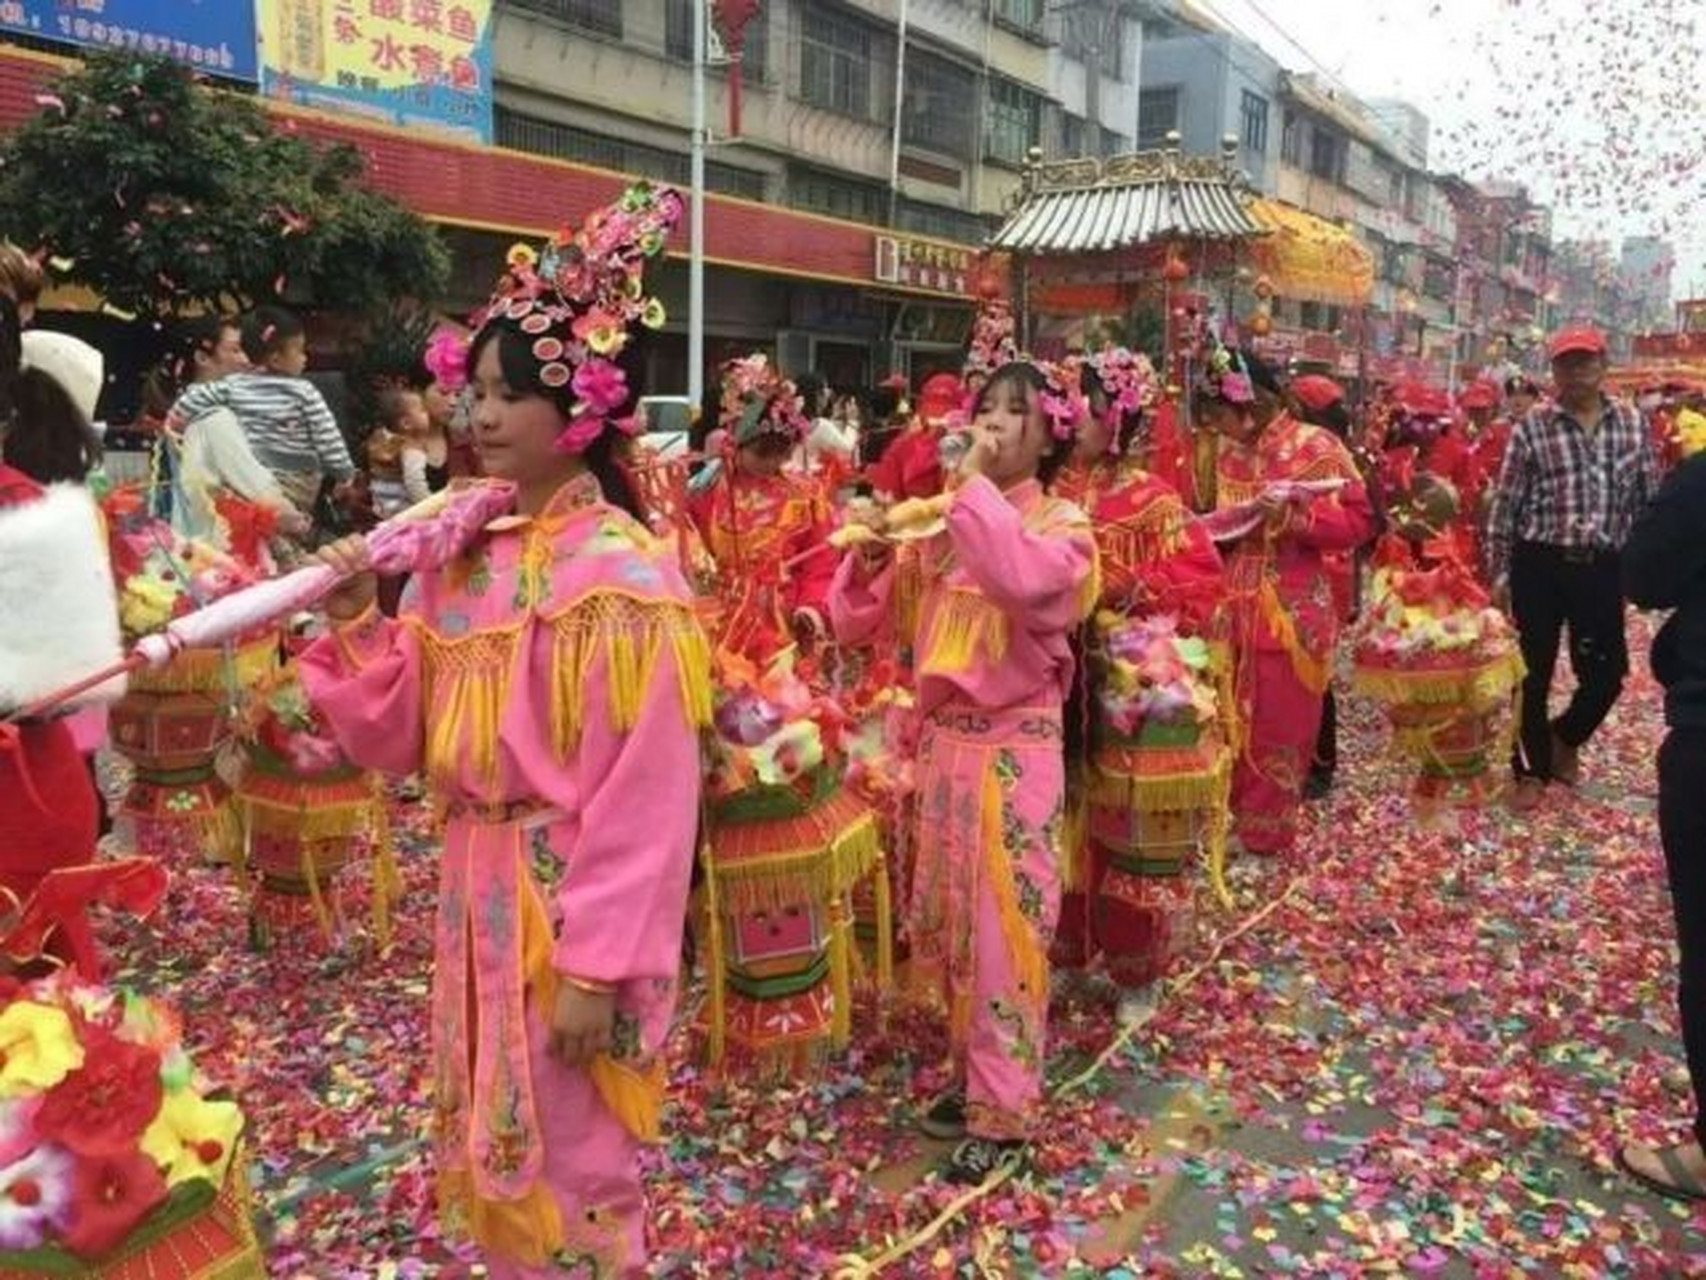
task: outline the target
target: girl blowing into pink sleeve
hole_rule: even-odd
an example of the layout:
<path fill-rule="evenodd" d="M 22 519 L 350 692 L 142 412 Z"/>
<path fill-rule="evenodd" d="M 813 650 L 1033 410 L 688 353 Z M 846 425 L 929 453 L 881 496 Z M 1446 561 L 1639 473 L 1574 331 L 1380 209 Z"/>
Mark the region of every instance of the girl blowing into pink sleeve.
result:
<path fill-rule="evenodd" d="M 350 579 L 327 606 L 338 626 L 303 658 L 303 680 L 349 756 L 398 775 L 422 770 L 448 809 L 432 1003 L 440 1199 L 450 1224 L 483 1245 L 493 1277 L 642 1275 L 647 1261 L 638 1144 L 657 1135 L 663 1080 L 661 1052 L 673 1008 L 700 797 L 697 728 L 709 722 L 709 656 L 674 555 L 645 529 L 612 456 L 630 392 L 616 360 L 632 322 L 662 323 L 662 309 L 640 289 L 641 270 L 681 211 L 677 194 L 638 187 L 537 259 L 519 249 L 469 348 L 474 434 L 486 476 L 514 484 L 515 506 L 445 570 L 413 577 L 396 621 L 377 614 L 364 543 L 348 540 L 321 553 Z"/>
<path fill-rule="evenodd" d="M 924 720 L 918 754 L 917 856 L 909 918 L 914 972 L 946 1007 L 960 1083 L 930 1106 L 922 1126 L 931 1136 L 963 1138 L 944 1171 L 952 1182 L 977 1183 L 1001 1166 L 1019 1161 L 1041 1104 L 1049 976 L 1047 956 L 1060 905 L 1064 776 L 1062 712 L 1074 669 L 1069 639 L 1096 601 L 1096 550 L 1087 516 L 1045 489 L 1069 457 L 1084 414 L 1082 398 L 1057 375 L 1027 361 L 1001 367 L 979 393 L 970 442 L 947 505 L 944 531 L 923 545 L 916 565 L 922 581 L 915 650 L 918 707 Z M 886 542 L 865 543 L 842 563 L 830 595 L 831 620 L 841 641 L 858 644 L 879 635 L 888 619 L 898 570 Z"/>

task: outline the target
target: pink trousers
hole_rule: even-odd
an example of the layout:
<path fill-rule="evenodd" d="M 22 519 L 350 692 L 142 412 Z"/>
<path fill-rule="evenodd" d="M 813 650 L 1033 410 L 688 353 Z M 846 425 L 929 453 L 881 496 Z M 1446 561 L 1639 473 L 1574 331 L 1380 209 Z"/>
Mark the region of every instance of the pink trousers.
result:
<path fill-rule="evenodd" d="M 1289 852 L 1296 838 L 1296 819 L 1322 715 L 1323 695 L 1313 692 L 1298 679 L 1287 653 L 1266 649 L 1253 655 L 1253 705 L 1249 708 L 1248 744 L 1237 763 L 1233 782 L 1232 805 L 1236 835 L 1250 853 L 1273 855 Z"/>
<path fill-rule="evenodd" d="M 951 706 L 931 714 L 920 740 L 916 856 L 909 927 L 915 976 L 948 1008 L 952 1045 L 965 1073 L 969 1133 L 993 1140 L 1029 1136 L 1041 1102 L 1049 983 L 1047 954 L 1060 909 L 1060 864 L 1064 801 L 1063 745 L 1058 707 L 998 710 Z"/>

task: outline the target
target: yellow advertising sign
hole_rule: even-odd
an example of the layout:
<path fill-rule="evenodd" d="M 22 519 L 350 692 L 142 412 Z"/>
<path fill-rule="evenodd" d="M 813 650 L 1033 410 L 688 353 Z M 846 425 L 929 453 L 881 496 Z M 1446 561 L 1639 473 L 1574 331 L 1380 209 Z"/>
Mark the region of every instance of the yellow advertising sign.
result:
<path fill-rule="evenodd" d="M 296 103 L 382 119 L 394 124 L 437 128 L 488 143 L 491 138 L 492 20 L 493 0 L 257 0 L 263 93 Z"/>

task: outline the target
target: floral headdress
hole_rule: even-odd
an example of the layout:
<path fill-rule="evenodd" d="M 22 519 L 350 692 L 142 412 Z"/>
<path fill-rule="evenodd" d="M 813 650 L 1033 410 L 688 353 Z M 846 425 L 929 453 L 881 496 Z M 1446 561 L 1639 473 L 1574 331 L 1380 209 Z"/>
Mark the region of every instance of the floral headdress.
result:
<path fill-rule="evenodd" d="M 1255 399 L 1255 383 L 1242 353 L 1213 341 L 1204 350 L 1202 370 L 1198 376 L 1196 389 L 1199 396 L 1239 406 L 1253 404 Z"/>
<path fill-rule="evenodd" d="M 531 353 L 539 366 L 539 382 L 548 389 L 570 388 L 574 396 L 570 423 L 556 442 L 564 452 L 582 453 L 610 424 L 632 435 L 639 427 L 633 419 L 614 421 L 611 416 L 630 398 L 625 374 L 615 362 L 628 343 L 630 327 L 637 323 L 656 330 L 665 322 L 662 301 L 645 293 L 642 280 L 645 261 L 659 256 L 685 205 L 675 190 L 638 182 L 614 203 L 589 213 L 579 229 L 565 228 L 539 252 L 519 243 L 509 251 L 507 271 L 476 325 L 507 324 L 532 339 Z"/>
<path fill-rule="evenodd" d="M 1085 357 L 1085 363 L 1093 373 L 1108 398 L 1109 411 L 1113 424 L 1109 447 L 1110 452 L 1118 452 L 1121 425 L 1133 415 L 1140 413 L 1153 402 L 1156 386 L 1156 375 L 1147 355 L 1107 344 L 1101 351 Z"/>
<path fill-rule="evenodd" d="M 964 368 L 966 375 L 981 374 L 986 377 L 1002 366 L 1019 358 L 1015 321 L 1010 307 L 1004 300 L 990 299 L 982 302 L 976 315 Z"/>
<path fill-rule="evenodd" d="M 1053 438 L 1063 441 L 1074 439 L 1091 416 L 1089 401 L 1082 388 L 1081 360 L 1076 357 L 1058 363 L 1038 361 L 1035 366 L 1043 374 L 1046 384 L 1040 395 L 1041 406 Z"/>
<path fill-rule="evenodd" d="M 764 435 L 790 436 L 795 442 L 803 441 L 811 426 L 804 412 L 803 400 L 794 383 L 772 367 L 764 353 L 755 354 L 726 362 L 722 370 L 720 421 L 738 447 Z"/>
<path fill-rule="evenodd" d="M 422 358 L 422 365 L 447 395 L 455 395 L 467 385 L 467 363 L 469 342 L 466 336 L 448 328 L 440 328 L 433 333 L 427 343 Z"/>

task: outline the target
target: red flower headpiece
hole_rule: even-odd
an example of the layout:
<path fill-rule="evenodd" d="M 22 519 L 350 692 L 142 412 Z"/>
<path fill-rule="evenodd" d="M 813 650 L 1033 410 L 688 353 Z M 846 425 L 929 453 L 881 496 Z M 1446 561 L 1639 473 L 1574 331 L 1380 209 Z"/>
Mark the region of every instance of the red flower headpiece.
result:
<path fill-rule="evenodd" d="M 1004 365 L 1020 359 L 1016 336 L 1016 325 L 1010 306 L 1001 299 L 989 299 L 980 304 L 975 320 L 964 368 L 965 375 L 981 374 L 987 377 Z"/>
<path fill-rule="evenodd" d="M 732 360 L 723 365 L 719 422 L 732 437 L 736 445 L 744 445 L 763 435 L 785 435 L 797 443 L 804 440 L 811 426 L 804 413 L 802 399 L 794 383 L 772 367 L 764 353 Z"/>
<path fill-rule="evenodd" d="M 668 235 L 683 213 L 683 198 L 673 189 L 638 182 L 615 203 L 591 212 L 579 229 L 565 228 L 539 252 L 519 243 L 509 251 L 508 268 L 488 306 L 476 318 L 476 328 L 505 323 L 529 337 L 541 384 L 549 389 L 571 388 L 574 398 L 570 422 L 557 444 L 571 454 L 584 451 L 610 424 L 630 433 L 637 428 L 631 420 L 613 423 L 612 416 L 629 398 L 626 376 L 615 361 L 629 341 L 630 327 L 637 323 L 656 330 L 665 322 L 662 301 L 644 292 L 644 263 L 662 253 Z"/>

